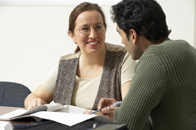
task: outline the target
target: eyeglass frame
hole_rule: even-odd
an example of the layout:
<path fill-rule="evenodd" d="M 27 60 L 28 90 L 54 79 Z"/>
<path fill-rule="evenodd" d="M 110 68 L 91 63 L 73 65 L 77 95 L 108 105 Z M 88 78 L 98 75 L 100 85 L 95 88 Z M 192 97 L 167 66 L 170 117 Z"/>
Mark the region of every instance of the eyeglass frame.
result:
<path fill-rule="evenodd" d="M 77 30 L 81 33 L 85 35 L 89 35 L 91 31 L 91 27 L 87 26 L 84 26 L 80 28 L 75 29 Z M 100 24 L 93 26 L 93 28 L 96 33 L 101 31 L 106 27 L 104 25 Z M 88 27 L 89 28 L 87 32 L 84 31 L 86 30 L 82 31 L 83 28 L 87 28 Z M 99 26 L 102 28 L 95 29 L 95 27 L 96 27 Z"/>

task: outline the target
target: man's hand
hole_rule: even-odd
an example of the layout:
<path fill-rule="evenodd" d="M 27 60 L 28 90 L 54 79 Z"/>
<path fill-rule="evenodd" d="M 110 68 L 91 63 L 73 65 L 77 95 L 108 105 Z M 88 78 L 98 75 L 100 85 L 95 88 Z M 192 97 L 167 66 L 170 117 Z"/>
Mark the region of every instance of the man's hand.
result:
<path fill-rule="evenodd" d="M 113 113 L 116 108 L 119 108 L 117 107 L 107 107 L 115 103 L 117 101 L 115 99 L 111 98 L 102 98 L 99 102 L 98 106 L 98 110 L 102 109 L 101 114 L 102 115 L 110 117 L 112 120 L 113 118 Z"/>

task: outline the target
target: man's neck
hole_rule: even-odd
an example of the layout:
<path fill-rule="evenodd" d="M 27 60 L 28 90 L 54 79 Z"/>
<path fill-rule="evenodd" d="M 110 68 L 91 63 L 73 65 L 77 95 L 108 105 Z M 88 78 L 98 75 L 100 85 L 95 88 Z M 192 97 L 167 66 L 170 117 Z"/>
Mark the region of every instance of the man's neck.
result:
<path fill-rule="evenodd" d="M 141 44 L 142 50 L 146 50 L 150 45 L 159 44 L 160 44 L 165 41 L 168 40 L 170 40 L 169 37 L 168 37 L 163 40 L 159 41 L 155 41 L 153 42 L 148 40 L 144 37 L 141 37 L 143 42 L 144 43 L 140 42 Z"/>

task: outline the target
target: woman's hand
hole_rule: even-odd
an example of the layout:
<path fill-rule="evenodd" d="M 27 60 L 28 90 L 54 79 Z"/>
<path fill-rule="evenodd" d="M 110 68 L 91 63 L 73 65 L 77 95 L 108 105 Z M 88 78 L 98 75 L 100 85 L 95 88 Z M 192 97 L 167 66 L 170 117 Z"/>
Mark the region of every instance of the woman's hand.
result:
<path fill-rule="evenodd" d="M 49 92 L 49 91 L 45 89 L 43 85 L 41 84 L 37 89 L 27 96 L 24 103 L 25 109 L 29 110 L 30 109 L 40 105 L 47 104 L 49 104 L 53 99 L 53 94 Z"/>
<path fill-rule="evenodd" d="M 29 105 L 27 109 L 28 110 L 40 105 L 46 104 L 46 103 L 43 99 L 39 98 L 35 98 L 35 100 L 34 98 L 30 104 L 29 102 Z"/>

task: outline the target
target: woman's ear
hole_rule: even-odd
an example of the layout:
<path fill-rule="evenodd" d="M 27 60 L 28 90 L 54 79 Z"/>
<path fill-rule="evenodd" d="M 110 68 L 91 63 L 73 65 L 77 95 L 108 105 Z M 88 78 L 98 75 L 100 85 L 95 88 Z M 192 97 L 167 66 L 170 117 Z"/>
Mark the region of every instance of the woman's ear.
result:
<path fill-rule="evenodd" d="M 68 31 L 68 34 L 74 43 L 77 43 L 75 41 L 74 34 L 70 31 Z"/>
<path fill-rule="evenodd" d="M 130 29 L 129 31 L 131 41 L 132 39 L 133 44 L 135 44 L 137 40 L 137 34 L 135 30 L 133 29 Z"/>

